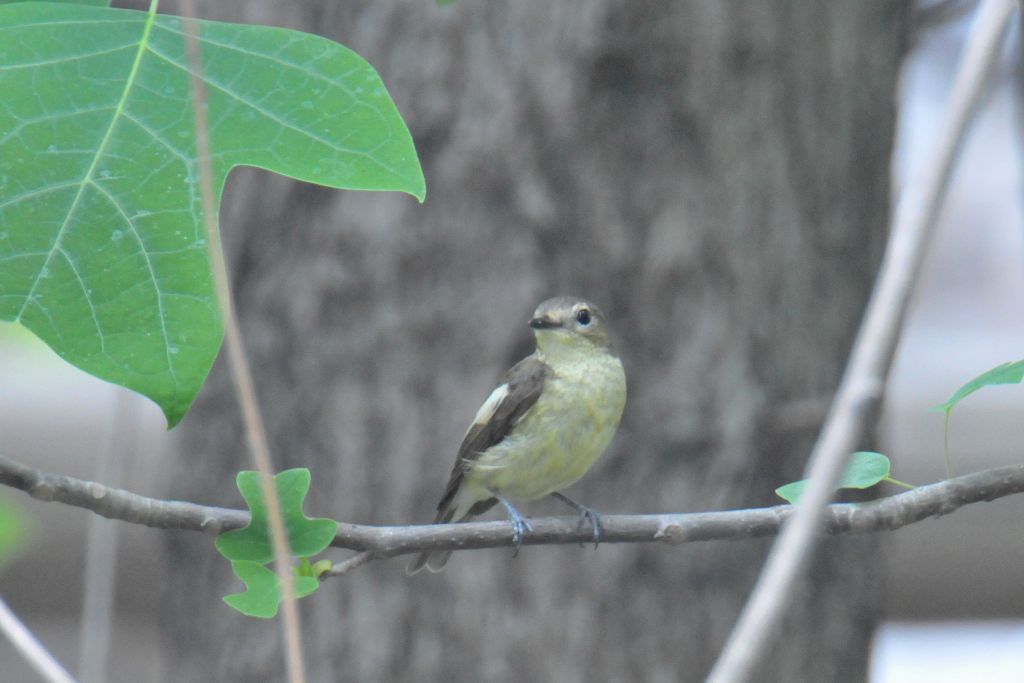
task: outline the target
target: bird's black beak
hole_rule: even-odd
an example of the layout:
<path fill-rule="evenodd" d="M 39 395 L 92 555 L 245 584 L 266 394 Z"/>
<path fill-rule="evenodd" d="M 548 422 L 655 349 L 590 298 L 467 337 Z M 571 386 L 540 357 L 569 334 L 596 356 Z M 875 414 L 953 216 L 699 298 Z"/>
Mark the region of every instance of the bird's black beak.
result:
<path fill-rule="evenodd" d="M 538 330 L 545 329 L 549 329 L 561 327 L 561 323 L 549 318 L 533 318 L 529 321 L 529 325 L 533 328 Z"/>

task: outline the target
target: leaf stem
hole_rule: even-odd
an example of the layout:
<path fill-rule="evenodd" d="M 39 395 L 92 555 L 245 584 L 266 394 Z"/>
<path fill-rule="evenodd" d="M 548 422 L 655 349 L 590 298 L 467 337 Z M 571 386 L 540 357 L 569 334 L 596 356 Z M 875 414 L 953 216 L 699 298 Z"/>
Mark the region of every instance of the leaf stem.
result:
<path fill-rule="evenodd" d="M 917 487 L 913 485 L 907 483 L 893 478 L 889 476 L 885 476 L 882 480 L 891 484 L 910 490 L 916 489 Z"/>
<path fill-rule="evenodd" d="M 944 439 L 943 443 L 944 447 L 943 451 L 945 464 L 946 476 L 947 480 L 953 478 L 953 473 L 950 450 L 949 447 L 949 433 L 950 411 L 946 410 L 944 413 L 944 424 L 943 435 Z"/>
<path fill-rule="evenodd" d="M 373 551 L 368 550 L 359 553 L 343 561 L 333 565 L 317 577 L 322 582 L 328 578 L 342 576 L 363 565 L 374 560 L 379 556 Z"/>

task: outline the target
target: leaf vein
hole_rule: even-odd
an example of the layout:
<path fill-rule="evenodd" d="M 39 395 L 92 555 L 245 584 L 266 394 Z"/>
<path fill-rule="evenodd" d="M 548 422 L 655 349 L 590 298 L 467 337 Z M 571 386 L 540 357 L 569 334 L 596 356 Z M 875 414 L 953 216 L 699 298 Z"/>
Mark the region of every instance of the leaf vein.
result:
<path fill-rule="evenodd" d="M 109 357 L 106 350 L 105 337 L 97 312 L 90 296 L 88 288 L 83 278 L 75 264 L 71 256 L 64 248 L 60 247 L 57 251 L 65 259 L 82 291 L 84 297 L 89 308 L 97 333 L 99 339 L 101 352 L 106 356 Z"/>
<path fill-rule="evenodd" d="M 258 112 L 277 124 L 282 128 L 287 129 L 336 151 L 354 156 L 363 157 L 371 163 L 398 177 L 404 177 L 396 169 L 382 162 L 369 152 L 337 145 L 335 141 L 325 138 L 284 119 L 271 111 L 233 91 L 202 73 L 201 78 L 208 85 L 253 110 Z M 169 64 L 187 73 L 191 73 L 188 67 L 179 63 L 169 56 L 149 45 L 146 49 Z M 388 141 L 384 139 L 375 148 Z"/>
<path fill-rule="evenodd" d="M 177 387 L 179 383 L 171 357 L 169 333 L 166 326 L 166 317 L 163 304 L 163 293 L 160 287 L 160 281 L 152 262 L 150 254 L 141 235 L 132 221 L 114 195 L 101 185 L 90 179 L 89 184 L 103 194 L 122 217 L 129 231 L 135 238 L 139 245 L 141 253 L 148 269 L 153 288 L 156 293 L 158 312 L 168 370 Z"/>
<path fill-rule="evenodd" d="M 86 53 L 78 54 L 54 59 L 13 64 L 6 64 L 0 67 L 0 73 L 3 73 L 28 68 L 36 68 L 56 65 L 119 52 L 137 45 L 138 43 L 134 42 L 113 48 Z"/>
<path fill-rule="evenodd" d="M 35 292 L 50 260 L 62 245 L 62 241 L 75 214 L 87 187 L 111 138 L 119 116 L 123 109 L 129 93 L 136 80 L 139 67 L 155 16 L 155 8 L 152 8 L 146 19 L 138 45 L 137 53 L 125 82 L 120 99 L 115 109 L 110 122 L 96 150 L 95 155 L 78 186 L 78 190 L 54 239 L 54 244 L 50 254 L 38 272 L 15 319 L 19 323 L 23 317 L 29 302 L 34 300 Z"/>

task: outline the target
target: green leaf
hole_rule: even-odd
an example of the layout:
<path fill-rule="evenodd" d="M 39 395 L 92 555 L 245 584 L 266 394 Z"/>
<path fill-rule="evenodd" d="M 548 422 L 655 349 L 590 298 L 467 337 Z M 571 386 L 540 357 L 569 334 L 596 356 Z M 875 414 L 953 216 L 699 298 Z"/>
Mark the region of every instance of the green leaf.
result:
<path fill-rule="evenodd" d="M 298 576 L 315 576 L 313 569 L 313 566 L 308 557 L 299 557 L 299 563 L 295 568 L 295 574 Z"/>
<path fill-rule="evenodd" d="M 298 557 L 309 557 L 319 553 L 328 547 L 337 530 L 337 524 L 334 520 L 322 518 L 312 519 L 305 516 L 302 511 L 303 502 L 310 486 L 310 471 L 304 467 L 281 472 L 274 477 L 292 555 Z M 273 559 L 273 549 L 270 540 L 266 509 L 257 472 L 245 471 L 238 473 L 236 480 L 239 491 L 248 505 L 252 516 L 250 524 L 244 528 L 223 533 L 216 540 L 216 548 L 229 560 L 243 560 L 265 563 Z"/>
<path fill-rule="evenodd" d="M 845 488 L 852 489 L 866 489 L 888 478 L 891 465 L 887 457 L 880 453 L 863 451 L 852 453 L 850 461 L 841 479 L 837 489 Z M 807 484 L 807 480 L 801 480 L 787 484 L 776 489 L 775 493 L 792 504 L 796 504 L 803 492 Z"/>
<path fill-rule="evenodd" d="M 233 561 L 231 565 L 234 573 L 246 586 L 246 592 L 224 596 L 223 599 L 229 606 L 246 615 L 261 618 L 271 618 L 275 616 L 282 597 L 278 577 L 273 571 L 259 562 L 245 561 Z M 294 576 L 294 591 L 297 599 L 315 592 L 320 582 L 314 577 L 306 576 Z"/>
<path fill-rule="evenodd" d="M 308 557 L 301 557 L 298 565 L 295 569 L 296 575 L 301 576 L 308 576 L 318 578 L 333 567 L 333 563 L 329 560 L 325 559 L 319 561 L 315 563 L 311 563 Z"/>
<path fill-rule="evenodd" d="M 962 386 L 944 403 L 932 408 L 932 410 L 945 412 L 947 416 L 954 406 L 969 395 L 986 386 L 1021 383 L 1024 379 L 1024 360 L 1013 362 L 1007 362 L 979 375 Z"/>
<path fill-rule="evenodd" d="M 0 495 L 0 565 L 15 554 L 23 542 L 26 532 L 26 523 L 20 508 Z"/>
<path fill-rule="evenodd" d="M 173 427 L 190 407 L 219 349 L 224 331 L 214 291 L 201 210 L 188 64 L 180 18 L 142 12 L 72 4 L 27 2 L 0 5 L 0 320 L 22 322 L 66 360 L 96 376 L 140 392 L 158 403 Z M 409 133 L 374 68 L 347 48 L 318 36 L 271 27 L 201 21 L 199 31 L 210 132 L 212 179 L 217 206 L 228 172 L 238 165 L 249 165 L 335 188 L 405 191 L 423 200 L 424 180 Z"/>

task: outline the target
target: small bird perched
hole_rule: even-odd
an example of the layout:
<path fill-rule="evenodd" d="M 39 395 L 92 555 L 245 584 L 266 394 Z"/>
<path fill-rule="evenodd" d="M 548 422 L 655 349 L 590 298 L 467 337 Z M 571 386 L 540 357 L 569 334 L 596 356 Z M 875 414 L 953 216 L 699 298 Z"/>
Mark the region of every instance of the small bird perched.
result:
<path fill-rule="evenodd" d="M 552 494 L 581 513 L 580 525 L 589 519 L 593 527 L 595 544 L 601 537 L 600 516 L 558 492 L 579 480 L 605 449 L 618 427 L 626 399 L 625 373 L 608 335 L 605 318 L 597 307 L 579 298 L 562 296 L 541 302 L 529 322 L 535 333 L 537 350 L 513 366 L 479 409 L 462 442 L 447 486 L 439 504 L 434 523 L 460 522 L 485 512 L 499 501 L 505 506 L 513 526 L 515 547 L 518 551 L 524 531 L 533 529 L 508 499 L 535 500 Z M 425 566 L 432 571 L 441 571 L 452 551 L 435 551 L 419 554 L 406 569 L 412 575 Z"/>

